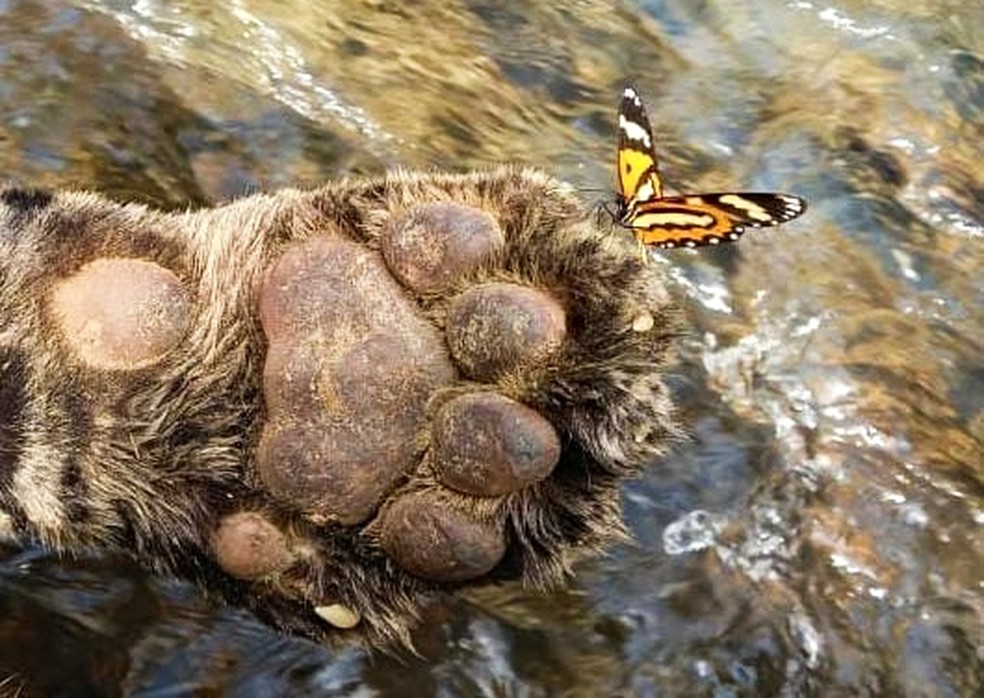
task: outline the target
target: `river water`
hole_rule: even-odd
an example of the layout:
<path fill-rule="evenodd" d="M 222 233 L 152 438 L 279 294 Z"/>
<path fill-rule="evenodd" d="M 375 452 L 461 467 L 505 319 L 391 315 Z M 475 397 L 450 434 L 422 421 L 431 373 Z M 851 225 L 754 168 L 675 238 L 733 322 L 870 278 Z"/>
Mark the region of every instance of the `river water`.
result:
<path fill-rule="evenodd" d="M 75 695 L 806 696 L 984 696 L 984 3 L 940 0 L 737 0 L 543 3 L 250 0 L 0 0 L 0 175 L 23 183 L 97 188 L 113 196 L 174 208 L 350 174 L 374 174 L 393 166 L 461 170 L 506 161 L 536 165 L 582 188 L 588 201 L 604 199 L 612 188 L 615 108 L 622 84 L 630 78 L 647 101 L 670 190 L 771 189 L 798 193 L 811 203 L 806 216 L 780 229 L 749 233 L 738 246 L 657 257 L 688 313 L 690 325 L 672 381 L 693 438 L 624 489 L 625 515 L 636 541 L 582 567 L 569 590 L 541 595 L 506 586 L 437 604 L 415 637 L 421 656 L 390 657 L 353 648 L 335 652 L 273 633 L 241 611 L 217 608 L 185 584 L 148 577 L 124 559 L 97 557 L 68 563 L 33 548 L 0 555 L 0 667 L 19 672 L 0 685 L 13 695 L 28 677 L 23 695 Z"/>

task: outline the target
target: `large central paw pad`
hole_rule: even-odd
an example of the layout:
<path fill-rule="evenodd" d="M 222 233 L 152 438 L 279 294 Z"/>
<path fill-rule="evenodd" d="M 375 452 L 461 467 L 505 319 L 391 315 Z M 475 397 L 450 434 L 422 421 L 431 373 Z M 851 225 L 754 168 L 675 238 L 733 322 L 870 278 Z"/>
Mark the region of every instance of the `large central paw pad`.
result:
<path fill-rule="evenodd" d="M 257 460 L 259 476 L 270 493 L 294 503 L 315 519 L 353 525 L 367 519 L 401 478 L 411 472 L 418 456 L 417 439 L 425 421 L 425 407 L 433 393 L 456 378 L 438 331 L 419 315 L 381 263 L 379 255 L 354 242 L 323 236 L 294 244 L 270 270 L 261 292 L 261 321 L 269 343 L 263 383 L 268 414 Z"/>

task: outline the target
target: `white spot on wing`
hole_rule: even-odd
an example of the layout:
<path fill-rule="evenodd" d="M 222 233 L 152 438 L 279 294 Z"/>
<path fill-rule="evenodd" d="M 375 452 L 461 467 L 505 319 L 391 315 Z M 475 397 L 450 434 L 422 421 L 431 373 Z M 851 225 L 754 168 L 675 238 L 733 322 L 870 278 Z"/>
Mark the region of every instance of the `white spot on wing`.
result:
<path fill-rule="evenodd" d="M 766 210 L 752 201 L 737 194 L 728 194 L 720 197 L 720 201 L 725 204 L 743 212 L 751 219 L 763 223 L 770 223 L 774 221 L 774 217 Z"/>
<path fill-rule="evenodd" d="M 619 114 L 619 127 L 630 141 L 637 141 L 643 143 L 647 150 L 652 149 L 652 144 L 649 135 L 644 127 L 633 121 L 626 119 L 624 115 Z"/>
<path fill-rule="evenodd" d="M 651 179 L 647 178 L 643 184 L 639 188 L 634 198 L 635 201 L 643 202 L 648 201 L 654 197 L 655 193 L 652 186 Z"/>

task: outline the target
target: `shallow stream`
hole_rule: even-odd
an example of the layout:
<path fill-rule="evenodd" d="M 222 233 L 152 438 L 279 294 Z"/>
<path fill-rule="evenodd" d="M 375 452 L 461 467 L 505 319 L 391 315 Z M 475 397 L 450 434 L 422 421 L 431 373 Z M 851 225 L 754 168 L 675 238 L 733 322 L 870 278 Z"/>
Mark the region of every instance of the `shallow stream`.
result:
<path fill-rule="evenodd" d="M 624 489 L 625 517 L 637 541 L 580 568 L 570 590 L 544 595 L 506 586 L 435 605 L 415 638 L 421 655 L 396 659 L 355 649 L 335 653 L 270 631 L 242 611 L 217 608 L 186 585 L 149 577 L 124 559 L 61 560 L 34 549 L 0 555 L 0 666 L 18 669 L 0 688 L 15 693 L 26 677 L 40 695 L 135 695 L 744 696 L 980 696 L 984 686 L 984 3 L 941 0 L 736 0 L 548 3 L 249 0 L 0 0 L 0 176 L 26 184 L 96 188 L 112 196 L 176 208 L 396 166 L 461 170 L 508 161 L 538 166 L 582 188 L 586 202 L 604 201 L 613 189 L 615 108 L 623 83 L 630 78 L 647 101 L 668 188 L 675 191 L 772 190 L 795 192 L 811 203 L 807 215 L 782 228 L 750 233 L 735 247 L 658 254 L 692 326 L 672 380 L 693 438 Z"/>

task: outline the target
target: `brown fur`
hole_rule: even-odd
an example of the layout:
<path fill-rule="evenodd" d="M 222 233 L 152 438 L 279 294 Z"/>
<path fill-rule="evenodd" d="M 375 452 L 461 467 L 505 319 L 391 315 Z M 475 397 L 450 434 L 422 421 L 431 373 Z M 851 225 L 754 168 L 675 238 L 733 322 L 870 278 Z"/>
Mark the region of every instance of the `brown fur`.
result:
<path fill-rule="evenodd" d="M 629 236 L 596 230 L 569 189 L 535 171 L 507 168 L 464 176 L 395 173 L 381 179 L 341 181 L 310 192 L 289 190 L 254 196 L 212 209 L 174 214 L 114 203 L 91 193 L 0 191 L 0 536 L 38 542 L 68 552 L 97 547 L 130 551 L 153 570 L 190 576 L 286 629 L 326 638 L 330 629 L 311 613 L 312 604 L 336 600 L 362 613 L 364 637 L 373 642 L 406 637 L 423 596 L 444 587 L 414 578 L 388 560 L 379 547 L 375 528 L 316 524 L 287 505 L 270 501 L 257 486 L 251 465 L 264 414 L 260 387 L 266 341 L 257 318 L 258 290 L 264 272 L 288 242 L 336 230 L 375 249 L 388 219 L 425 202 L 454 201 L 490 212 L 505 233 L 505 246 L 449 289 L 416 297 L 425 316 L 442 328 L 451 297 L 478 282 L 496 280 L 531 285 L 550 292 L 566 309 L 569 337 L 562 350 L 501 376 L 493 388 L 540 411 L 557 429 L 564 449 L 560 464 L 547 480 L 500 499 L 475 499 L 438 488 L 424 469 L 403 490 L 425 490 L 507 530 L 508 558 L 489 577 L 519 576 L 538 587 L 558 583 L 577 556 L 621 535 L 617 489 L 620 478 L 638 471 L 678 435 L 661 370 L 677 328 L 676 317 L 655 269 L 642 266 Z M 153 366 L 126 372 L 99 371 L 79 364 L 53 327 L 48 300 L 53 285 L 94 259 L 111 256 L 149 259 L 174 272 L 193 293 L 192 320 L 182 343 Z M 306 541 L 304 560 L 283 574 L 250 584 L 222 574 L 209 553 L 209 538 L 221 515 L 244 510 L 262 511 L 294 539 Z M 656 324 L 650 332 L 631 331 L 632 318 L 650 312 Z"/>

